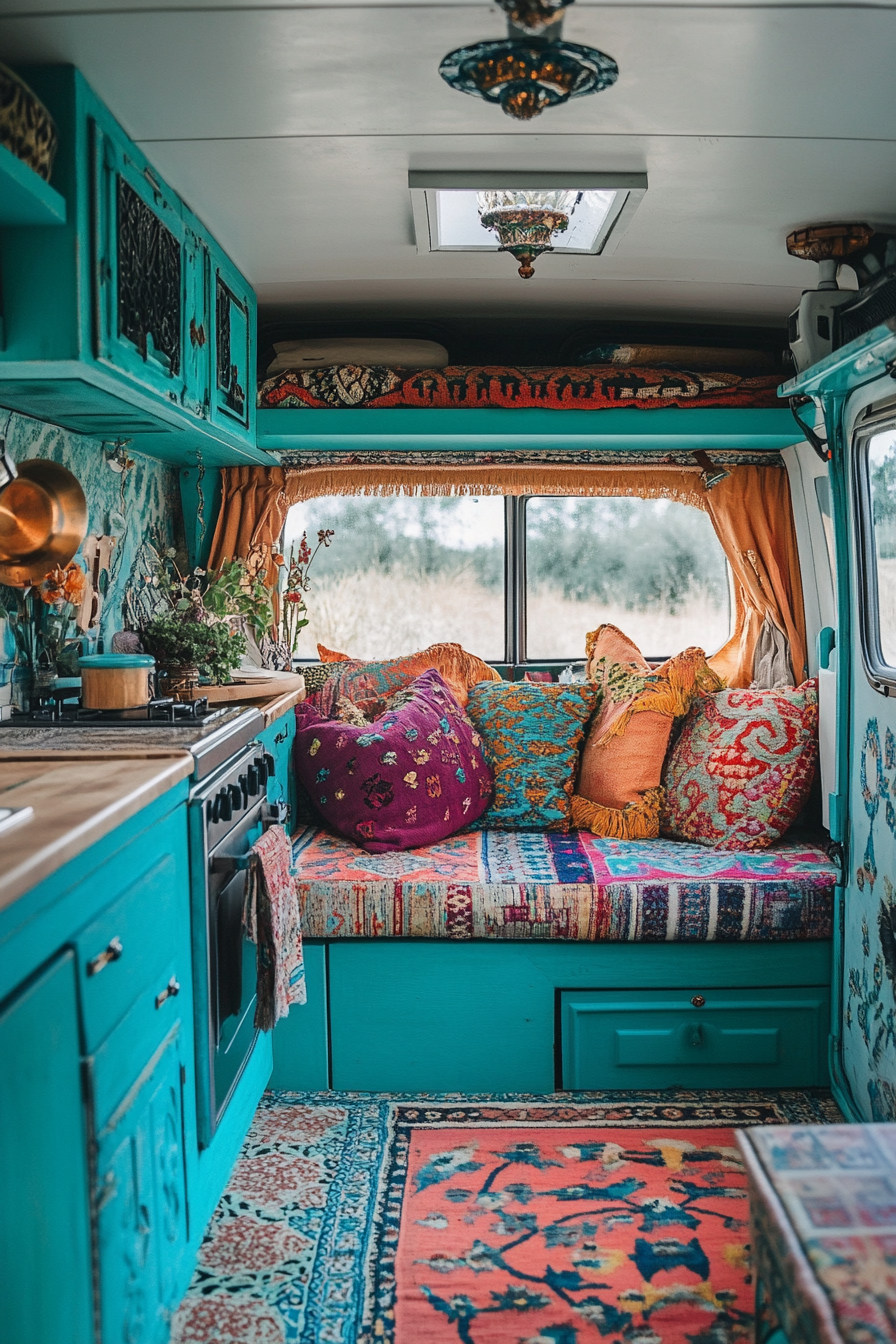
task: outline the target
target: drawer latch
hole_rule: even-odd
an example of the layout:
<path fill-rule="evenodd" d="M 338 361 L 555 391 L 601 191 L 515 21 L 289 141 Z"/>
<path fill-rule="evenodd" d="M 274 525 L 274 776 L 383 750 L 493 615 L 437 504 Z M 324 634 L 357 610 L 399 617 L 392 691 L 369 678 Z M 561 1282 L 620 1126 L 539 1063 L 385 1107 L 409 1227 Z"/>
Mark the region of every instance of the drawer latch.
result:
<path fill-rule="evenodd" d="M 87 975 L 91 977 L 97 975 L 109 964 L 120 959 L 123 953 L 123 946 L 119 937 L 114 936 L 109 942 L 105 950 L 88 961 L 86 968 Z"/>
<path fill-rule="evenodd" d="M 175 976 L 172 976 L 167 985 L 155 998 L 155 1006 L 158 1010 L 168 998 L 172 998 L 178 995 L 181 987 Z"/>

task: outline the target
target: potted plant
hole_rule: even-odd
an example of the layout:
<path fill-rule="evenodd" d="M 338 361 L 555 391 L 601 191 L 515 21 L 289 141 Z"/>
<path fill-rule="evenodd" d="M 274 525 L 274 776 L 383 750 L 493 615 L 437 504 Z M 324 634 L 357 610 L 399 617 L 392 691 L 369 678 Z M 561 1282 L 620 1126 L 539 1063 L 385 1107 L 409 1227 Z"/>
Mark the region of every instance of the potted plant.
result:
<path fill-rule="evenodd" d="M 227 682 L 246 652 L 247 642 L 239 626 L 245 621 L 261 635 L 273 625 L 272 597 L 259 576 L 243 560 L 228 561 L 212 574 L 199 567 L 183 573 L 178 565 L 174 547 L 164 553 L 157 574 L 159 590 L 169 607 L 151 618 L 140 631 L 144 647 L 155 657 L 159 666 L 158 691 L 179 698 L 191 698 L 201 676 L 216 684 Z"/>

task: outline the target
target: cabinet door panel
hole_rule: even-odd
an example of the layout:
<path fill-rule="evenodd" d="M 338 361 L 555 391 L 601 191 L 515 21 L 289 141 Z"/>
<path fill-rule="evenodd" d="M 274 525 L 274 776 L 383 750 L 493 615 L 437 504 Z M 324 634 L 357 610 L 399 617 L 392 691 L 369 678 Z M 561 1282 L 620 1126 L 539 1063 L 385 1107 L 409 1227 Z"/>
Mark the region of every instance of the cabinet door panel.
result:
<path fill-rule="evenodd" d="M 0 1318 L 0 1337 L 23 1344 L 88 1344 L 93 1340 L 93 1320 L 86 1135 L 81 1092 L 74 955 L 67 950 L 0 1010 Z"/>
<path fill-rule="evenodd" d="M 237 271 L 219 252 L 213 254 L 213 272 L 211 288 L 214 311 L 214 326 L 215 342 L 212 399 L 212 421 L 232 427 L 238 425 L 248 430 L 254 423 L 254 404 L 255 358 L 254 347 L 255 303 L 254 296 Z"/>
<path fill-rule="evenodd" d="M 144 1084 L 134 1091 L 133 1099 L 112 1130 L 100 1137 L 97 1201 L 103 1344 L 154 1344 L 168 1337 L 167 1323 L 174 1308 L 181 1260 L 187 1244 L 187 1197 L 182 1136 L 182 1103 L 180 1058 L 176 1034 L 169 1038 Z"/>
<path fill-rule="evenodd" d="M 142 384 L 182 405 L 186 394 L 184 346 L 187 262 L 185 252 L 185 230 L 178 198 L 164 186 L 148 166 L 136 160 L 96 119 L 92 123 L 95 207 L 93 240 L 96 294 L 96 358 L 136 377 Z"/>

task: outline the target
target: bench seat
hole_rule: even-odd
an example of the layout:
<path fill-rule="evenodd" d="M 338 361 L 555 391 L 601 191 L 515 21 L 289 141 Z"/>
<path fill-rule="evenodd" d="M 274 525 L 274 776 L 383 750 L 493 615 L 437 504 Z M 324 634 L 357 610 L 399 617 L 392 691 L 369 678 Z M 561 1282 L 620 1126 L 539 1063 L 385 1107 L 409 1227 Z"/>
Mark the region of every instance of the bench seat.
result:
<path fill-rule="evenodd" d="M 830 939 L 832 927 L 833 891 L 839 870 L 818 844 L 803 838 L 785 841 L 768 850 L 726 852 L 675 841 L 634 842 L 599 838 L 586 832 L 558 833 L 489 831 L 467 832 L 419 850 L 372 854 L 320 828 L 307 827 L 293 838 L 304 934 L 313 939 L 390 938 L 529 940 L 596 942 L 734 942 Z"/>

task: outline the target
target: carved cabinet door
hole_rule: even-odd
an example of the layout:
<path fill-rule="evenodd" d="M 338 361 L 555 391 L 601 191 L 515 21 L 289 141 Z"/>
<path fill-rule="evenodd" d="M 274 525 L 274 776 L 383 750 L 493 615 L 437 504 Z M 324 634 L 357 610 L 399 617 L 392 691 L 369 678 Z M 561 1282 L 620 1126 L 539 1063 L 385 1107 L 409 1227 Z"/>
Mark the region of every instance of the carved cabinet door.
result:
<path fill-rule="evenodd" d="M 172 402 L 182 406 L 186 401 L 188 328 L 186 290 L 188 264 L 185 246 L 185 227 L 180 199 L 166 186 L 134 147 L 126 146 L 104 125 L 95 119 L 91 123 L 93 166 L 93 200 L 94 338 L 96 359 L 128 374 Z"/>
<path fill-rule="evenodd" d="M 170 1038 L 143 1085 L 135 1088 L 129 1107 L 117 1113 L 106 1132 L 100 1135 L 96 1201 L 102 1331 L 102 1344 L 154 1344 L 168 1338 L 168 1322 L 176 1304 L 178 1269 L 187 1241 L 187 1215 L 182 1116 L 182 1078 L 177 1036 Z"/>
<path fill-rule="evenodd" d="M 232 429 L 241 428 L 251 431 L 254 425 L 255 391 L 255 295 L 234 266 L 215 248 L 211 254 L 210 292 L 214 317 L 214 348 L 212 352 L 212 421 Z"/>

